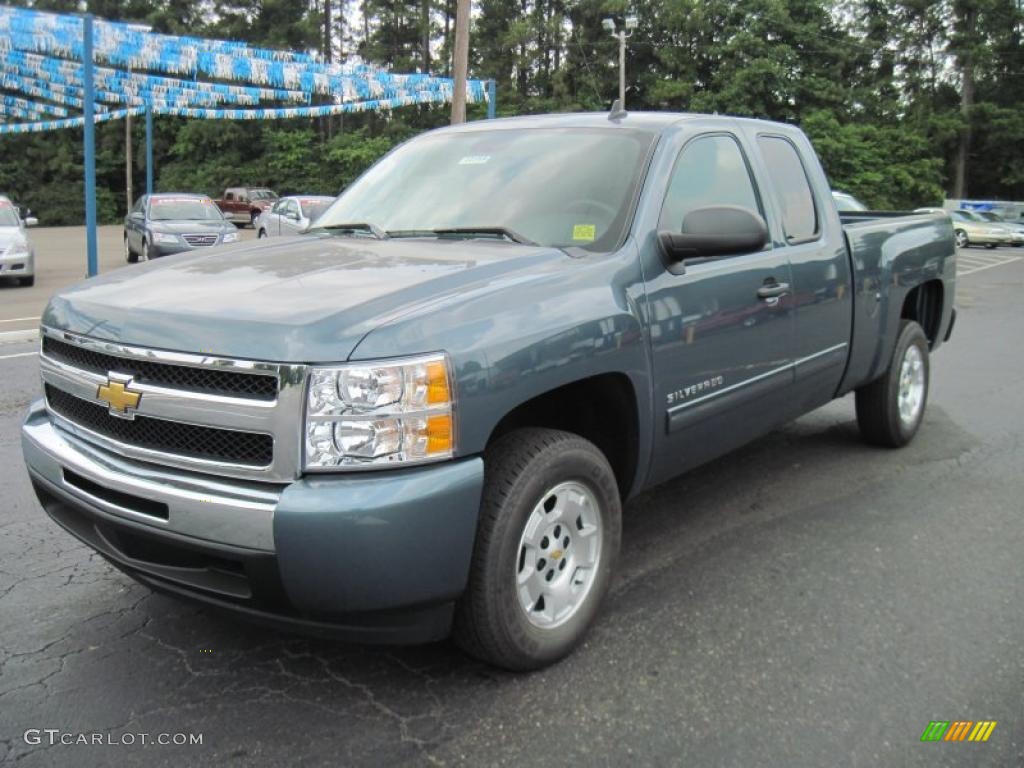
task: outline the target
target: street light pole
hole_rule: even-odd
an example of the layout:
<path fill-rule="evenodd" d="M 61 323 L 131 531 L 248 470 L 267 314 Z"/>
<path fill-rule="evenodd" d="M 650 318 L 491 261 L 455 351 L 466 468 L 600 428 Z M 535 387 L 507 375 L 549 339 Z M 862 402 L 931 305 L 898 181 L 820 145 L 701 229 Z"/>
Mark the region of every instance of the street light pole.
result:
<path fill-rule="evenodd" d="M 615 21 L 609 17 L 602 21 L 603 28 L 619 41 L 619 102 L 622 108 L 625 109 L 625 93 L 626 89 L 625 68 L 626 40 L 631 37 L 638 24 L 637 17 L 630 16 L 625 19 L 625 27 L 621 30 L 617 30 Z"/>

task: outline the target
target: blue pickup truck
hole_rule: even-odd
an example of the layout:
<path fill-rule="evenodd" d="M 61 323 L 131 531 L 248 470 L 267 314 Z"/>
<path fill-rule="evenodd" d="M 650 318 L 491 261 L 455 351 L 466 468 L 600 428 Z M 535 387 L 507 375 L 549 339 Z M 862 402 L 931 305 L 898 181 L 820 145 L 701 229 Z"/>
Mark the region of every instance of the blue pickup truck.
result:
<path fill-rule="evenodd" d="M 424 642 L 452 635 L 467 652 L 510 670 L 539 668 L 569 653 L 595 619 L 615 572 L 624 501 L 852 391 L 861 433 L 871 443 L 895 449 L 911 440 L 922 423 L 929 386 L 929 358 L 953 331 L 956 248 L 948 216 L 838 213 L 812 146 L 798 128 L 729 117 L 615 112 L 485 121 L 426 133 L 392 151 L 352 184 L 305 235 L 180 254 L 90 279 L 53 297 L 42 318 L 40 364 L 44 397 L 32 406 L 22 429 L 25 460 L 41 505 L 55 521 L 144 585 L 269 623 L 368 642 Z"/>

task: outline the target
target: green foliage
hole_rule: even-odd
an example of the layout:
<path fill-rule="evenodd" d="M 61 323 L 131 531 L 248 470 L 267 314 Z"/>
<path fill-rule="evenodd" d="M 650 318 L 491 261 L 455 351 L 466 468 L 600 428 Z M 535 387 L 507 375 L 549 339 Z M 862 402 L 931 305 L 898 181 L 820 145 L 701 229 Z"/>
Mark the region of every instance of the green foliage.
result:
<path fill-rule="evenodd" d="M 1016 160 L 1024 151 L 1024 47 L 1024 16 L 1016 0 L 780 0 L 477 0 L 474 4 L 471 75 L 498 80 L 498 115 L 607 109 L 618 91 L 618 43 L 601 26 L 602 19 L 635 15 L 640 21 L 627 46 L 627 108 L 725 113 L 797 122 L 808 132 L 833 183 L 878 208 L 903 208 L 939 202 L 949 190 L 961 131 L 971 129 L 968 187 L 971 196 L 1024 199 L 1024 167 Z M 359 114 L 331 120 L 260 122 L 157 120 L 154 141 L 156 188 L 219 195 L 227 185 L 266 184 L 281 192 L 336 193 L 399 141 L 447 122 L 447 107 L 408 107 L 389 114 Z M 356 53 L 398 71 L 450 73 L 455 0 L 213 0 L 205 5 L 179 0 L 100 0 L 90 3 L 90 11 L 106 17 L 147 22 L 159 31 L 240 39 L 272 47 L 323 51 L 326 36 L 333 52 Z M 82 222 L 81 131 L 0 138 L 0 190 L 30 205 L 47 225 Z M 116 221 L 126 210 L 123 124 L 97 126 L 98 211 L 102 221 Z M 142 125 L 137 120 L 133 129 L 136 194 L 143 190 L 145 175 Z M 74 12 L 80 5 L 70 0 L 20 0 L 35 7 Z M 974 105 L 961 106 L 963 68 L 973 69 Z M 470 105 L 470 120 L 483 117 L 484 105 Z M 332 2 L 332 27 L 325 29 L 327 1 Z"/>

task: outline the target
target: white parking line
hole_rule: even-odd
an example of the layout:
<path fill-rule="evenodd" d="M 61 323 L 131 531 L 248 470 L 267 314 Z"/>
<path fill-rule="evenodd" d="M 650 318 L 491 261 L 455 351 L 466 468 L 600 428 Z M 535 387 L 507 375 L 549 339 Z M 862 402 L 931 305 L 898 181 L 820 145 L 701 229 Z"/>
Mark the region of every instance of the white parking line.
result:
<path fill-rule="evenodd" d="M 1011 257 L 1004 260 L 979 266 L 966 270 L 962 271 L 958 269 L 958 278 L 996 267 L 1020 261 L 1022 257 Z"/>
<path fill-rule="evenodd" d="M 23 317 L 21 318 L 16 318 L 10 319 L 0 320 L 0 323 L 10 323 L 28 321 L 38 321 L 40 317 Z"/>
<path fill-rule="evenodd" d="M 33 351 L 33 352 L 20 353 L 7 355 L 0 355 L 0 360 L 3 360 L 38 355 L 38 352 Z"/>

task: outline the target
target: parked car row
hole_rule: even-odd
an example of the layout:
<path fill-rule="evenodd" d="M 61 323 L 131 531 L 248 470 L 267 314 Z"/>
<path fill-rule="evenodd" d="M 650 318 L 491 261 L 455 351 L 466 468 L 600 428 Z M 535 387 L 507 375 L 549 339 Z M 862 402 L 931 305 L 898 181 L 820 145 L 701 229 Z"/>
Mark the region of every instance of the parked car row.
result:
<path fill-rule="evenodd" d="M 38 222 L 34 217 L 21 215 L 22 208 L 5 196 L 0 195 L 0 278 L 14 278 L 20 286 L 32 286 L 35 281 L 35 251 L 34 246 L 26 231 L 26 227 L 35 226 Z"/>
<path fill-rule="evenodd" d="M 1024 247 L 1024 223 L 1006 220 L 994 212 L 986 211 L 974 211 L 963 209 L 948 210 L 937 207 L 923 207 L 915 209 L 914 213 L 941 213 L 949 216 L 953 224 L 957 247 L 964 248 L 974 245 L 982 245 L 988 248 L 1003 246 Z M 855 215 L 869 212 L 869 207 L 850 194 L 837 190 L 832 190 L 832 197 L 838 212 Z"/>
<path fill-rule="evenodd" d="M 1024 245 L 1024 225 L 1005 221 L 995 214 L 958 209 L 950 211 L 934 207 L 917 208 L 916 213 L 946 213 L 952 220 L 957 247 L 964 248 L 974 245 L 983 245 L 989 249 L 1001 246 L 1019 247 Z"/>

